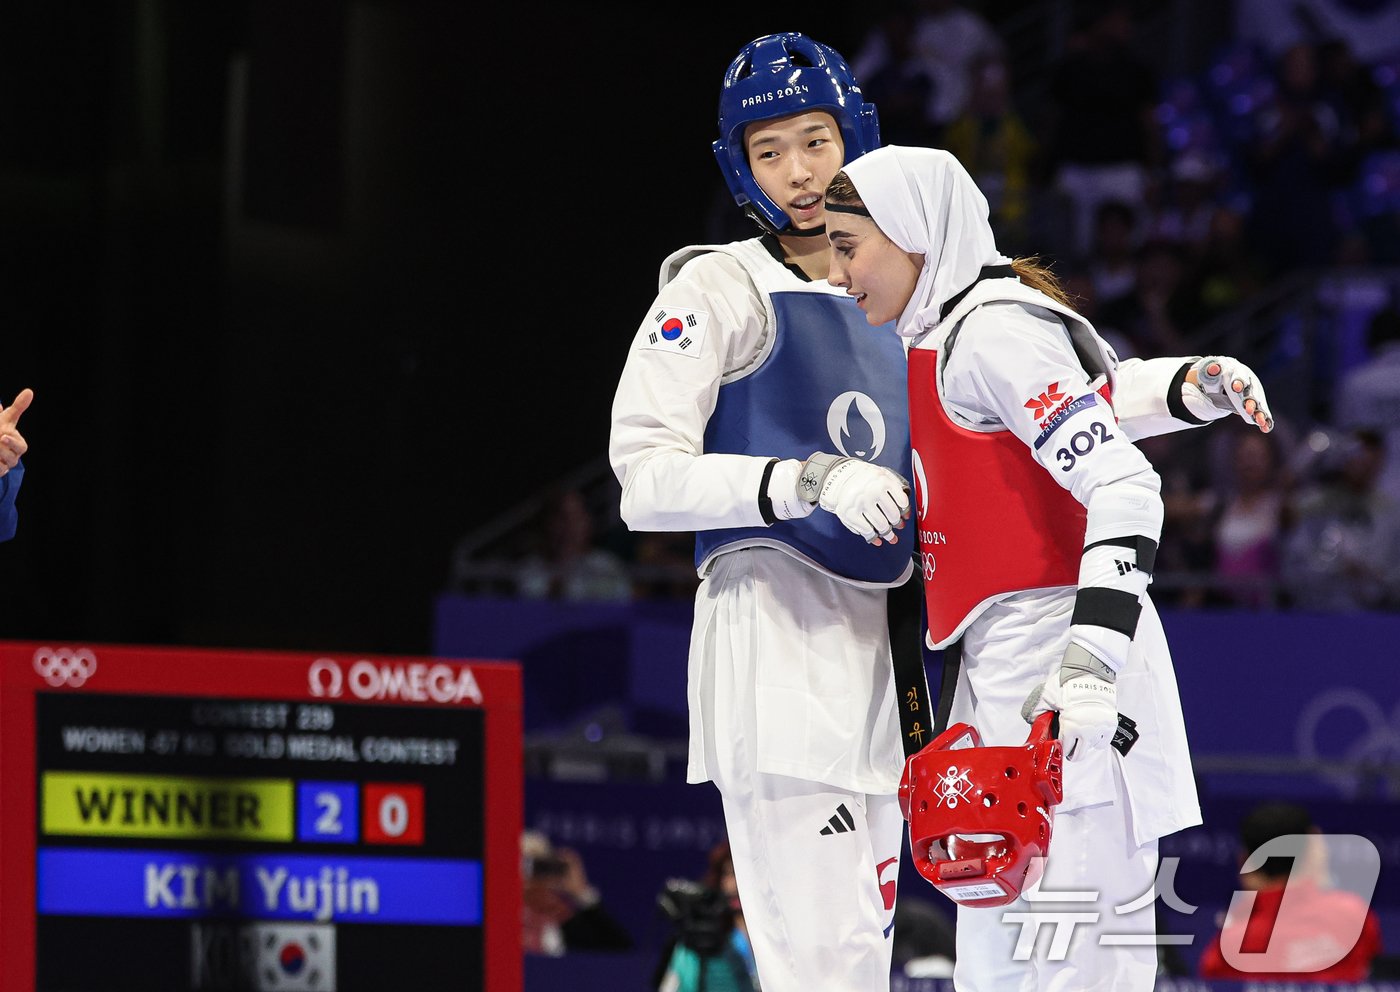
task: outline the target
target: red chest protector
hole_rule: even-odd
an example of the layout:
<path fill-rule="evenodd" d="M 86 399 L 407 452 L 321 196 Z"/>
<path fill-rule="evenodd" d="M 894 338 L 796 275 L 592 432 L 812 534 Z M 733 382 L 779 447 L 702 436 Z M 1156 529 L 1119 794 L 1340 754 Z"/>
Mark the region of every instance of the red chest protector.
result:
<path fill-rule="evenodd" d="M 1012 431 L 978 432 L 963 427 L 950 420 L 939 398 L 936 375 L 938 352 L 911 348 L 908 358 L 909 401 L 922 573 L 931 641 L 941 646 L 979 606 L 1001 594 L 1038 588 L 1077 585 L 1087 518 L 1086 509 L 1036 462 L 1026 445 Z"/>

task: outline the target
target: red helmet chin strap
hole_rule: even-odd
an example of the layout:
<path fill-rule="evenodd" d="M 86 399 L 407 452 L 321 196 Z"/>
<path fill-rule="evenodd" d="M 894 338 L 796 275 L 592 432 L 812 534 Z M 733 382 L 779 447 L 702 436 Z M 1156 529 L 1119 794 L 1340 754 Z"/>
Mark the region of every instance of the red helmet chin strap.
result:
<path fill-rule="evenodd" d="M 899 792 L 901 808 L 910 824 L 910 845 L 915 867 L 933 886 L 961 905 L 990 908 L 1010 903 L 1039 878 L 1051 839 L 1054 806 L 1063 799 L 1061 743 L 1051 736 L 1052 711 L 1037 716 L 1023 746 L 983 747 L 977 729 L 965 723 L 955 724 L 907 761 Z"/>

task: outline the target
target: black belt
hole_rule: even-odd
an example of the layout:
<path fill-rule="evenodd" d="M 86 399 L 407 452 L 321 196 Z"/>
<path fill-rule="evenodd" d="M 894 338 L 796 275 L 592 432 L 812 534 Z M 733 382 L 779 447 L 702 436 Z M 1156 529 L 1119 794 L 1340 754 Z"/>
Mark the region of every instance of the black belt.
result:
<path fill-rule="evenodd" d="M 948 728 L 951 709 L 962 665 L 962 639 L 960 638 L 941 650 L 942 664 L 939 695 L 934 723 L 935 733 L 940 734 Z"/>
<path fill-rule="evenodd" d="M 911 581 L 889 590 L 887 604 L 889 619 L 889 635 L 903 748 L 906 758 L 918 752 L 934 738 L 933 712 L 928 690 L 923 648 L 926 625 L 922 585 L 917 572 Z"/>

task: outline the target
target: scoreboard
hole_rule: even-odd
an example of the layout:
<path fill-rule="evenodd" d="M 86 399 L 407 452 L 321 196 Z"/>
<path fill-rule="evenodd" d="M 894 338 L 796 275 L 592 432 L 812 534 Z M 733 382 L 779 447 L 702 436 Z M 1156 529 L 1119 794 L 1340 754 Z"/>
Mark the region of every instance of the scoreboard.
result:
<path fill-rule="evenodd" d="M 520 988 L 521 705 L 519 667 L 502 662 L 0 642 L 0 988 L 0 992 L 73 990 L 354 992 L 391 989 L 511 992 Z"/>

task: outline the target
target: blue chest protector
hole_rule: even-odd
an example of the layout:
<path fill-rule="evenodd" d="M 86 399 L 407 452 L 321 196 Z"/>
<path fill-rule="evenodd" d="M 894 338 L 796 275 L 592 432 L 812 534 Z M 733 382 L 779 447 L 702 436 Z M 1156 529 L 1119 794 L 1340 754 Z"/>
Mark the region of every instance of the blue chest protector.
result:
<path fill-rule="evenodd" d="M 752 370 L 721 385 L 715 410 L 706 427 L 704 451 L 804 459 L 816 451 L 844 454 L 881 464 L 909 480 L 911 452 L 906 393 L 906 361 L 903 345 L 891 329 L 871 327 L 853 300 L 820 284 L 805 284 L 760 249 L 737 254 L 770 300 L 770 350 Z M 697 533 L 696 561 L 698 568 L 720 551 L 740 546 L 778 546 L 839 577 L 876 585 L 894 585 L 904 580 L 910 568 L 913 540 L 873 547 L 846 529 L 835 515 L 819 509 L 804 519 L 777 522 L 769 527 L 728 528 Z M 747 242 L 731 247 L 745 249 L 758 243 Z"/>

